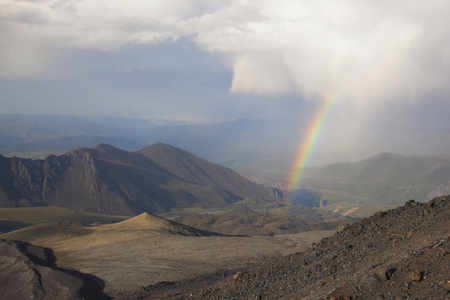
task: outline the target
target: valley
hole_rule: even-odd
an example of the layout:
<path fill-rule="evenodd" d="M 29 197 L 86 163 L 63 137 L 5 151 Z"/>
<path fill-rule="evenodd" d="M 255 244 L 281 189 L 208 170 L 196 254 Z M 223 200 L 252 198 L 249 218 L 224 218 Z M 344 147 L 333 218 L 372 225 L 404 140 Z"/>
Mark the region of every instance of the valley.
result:
<path fill-rule="evenodd" d="M 311 169 L 305 178 L 328 178 L 330 183 L 322 182 L 322 188 L 303 188 L 290 192 L 255 183 L 230 169 L 207 161 L 181 149 L 159 142 L 137 151 L 126 151 L 104 144 L 91 148 L 80 148 L 62 155 L 36 160 L 0 157 L 0 204 L 0 258 L 14 270 L 22 268 L 14 284 L 5 289 L 3 293 L 23 293 L 24 299 L 33 293 L 40 299 L 66 293 L 70 299 L 89 298 L 88 294 L 96 295 L 93 299 L 179 299 L 194 298 L 221 299 L 225 297 L 271 299 L 276 298 L 329 299 L 333 296 L 348 295 L 370 299 L 371 292 L 354 280 L 355 274 L 380 294 L 399 295 L 420 294 L 419 285 L 426 291 L 432 286 L 439 287 L 441 294 L 445 293 L 445 275 L 448 256 L 449 198 L 444 196 L 423 204 L 411 201 L 395 209 L 400 200 L 365 202 L 354 194 L 350 201 L 332 197 L 326 191 L 333 191 L 332 178 L 360 180 L 373 175 L 378 183 L 406 184 L 405 176 L 397 173 L 383 180 L 386 171 L 369 176 L 357 170 L 373 169 L 371 159 L 363 163 L 368 167 L 349 166 L 325 166 L 321 169 Z M 445 159 L 436 164 L 434 159 L 423 165 L 418 178 L 425 182 L 430 178 L 440 181 L 447 176 Z M 407 283 L 408 289 L 402 294 L 391 279 L 384 285 L 383 273 L 399 270 L 395 275 Z M 69 274 L 75 284 L 68 284 L 66 278 L 50 292 L 48 283 L 58 274 Z M 430 264 L 430 269 L 425 269 L 426 260 L 413 260 L 414 253 L 426 253 L 424 257 L 435 257 L 441 264 Z M 430 276 L 430 280 L 419 279 L 420 285 L 407 278 L 417 269 L 421 276 Z M 385 155 L 374 160 L 381 171 L 385 157 L 393 158 Z M 45 269 L 44 279 L 36 281 L 34 275 Z M 31 289 L 23 291 L 20 285 L 30 285 Z"/>
<path fill-rule="evenodd" d="M 450 17 L 450 1 L 275 1 L 190 1 L 0 0 L 0 300 L 404 300 L 450 300 Z"/>
<path fill-rule="evenodd" d="M 391 153 L 382 153 L 354 163 L 347 162 L 337 163 L 314 167 L 308 167 L 303 170 L 304 177 L 302 181 L 303 187 L 290 186 L 286 181 L 289 172 L 280 170 L 276 172 L 271 171 L 244 170 L 240 172 L 253 181 L 264 185 L 277 187 L 285 191 L 291 192 L 293 201 L 298 201 L 303 205 L 311 205 L 306 202 L 301 202 L 307 200 L 318 206 L 320 200 L 325 199 L 328 204 L 335 203 L 335 204 L 344 203 L 344 206 L 353 204 L 358 207 L 376 206 L 387 208 L 402 204 L 411 199 L 425 199 L 430 200 L 435 197 L 450 194 L 450 155 L 446 154 L 438 155 L 421 156 L 403 155 Z M 296 197 L 295 193 L 300 193 L 303 188 L 304 199 Z M 371 216 L 370 213 L 363 216 Z"/>

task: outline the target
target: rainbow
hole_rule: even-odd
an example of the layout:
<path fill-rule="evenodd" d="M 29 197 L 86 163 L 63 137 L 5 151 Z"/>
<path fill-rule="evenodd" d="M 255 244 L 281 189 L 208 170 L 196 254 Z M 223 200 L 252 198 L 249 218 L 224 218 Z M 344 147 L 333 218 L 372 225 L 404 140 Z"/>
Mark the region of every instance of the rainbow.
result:
<path fill-rule="evenodd" d="M 321 134 L 322 130 L 335 103 L 338 97 L 335 93 L 334 93 L 328 95 L 324 98 L 323 103 L 314 116 L 310 123 L 302 140 L 294 162 L 294 166 L 288 179 L 291 189 L 299 185 L 303 175 L 303 171 L 305 166 L 308 161 L 309 157 Z"/>

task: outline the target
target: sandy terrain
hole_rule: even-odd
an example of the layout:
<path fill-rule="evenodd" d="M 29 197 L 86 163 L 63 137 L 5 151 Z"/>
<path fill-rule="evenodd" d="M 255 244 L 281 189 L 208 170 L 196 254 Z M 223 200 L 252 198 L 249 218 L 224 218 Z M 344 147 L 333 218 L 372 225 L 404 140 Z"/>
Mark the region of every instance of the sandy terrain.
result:
<path fill-rule="evenodd" d="M 118 290 L 131 290 L 162 281 L 176 281 L 190 278 L 224 269 L 233 269 L 247 266 L 256 263 L 261 259 L 290 254 L 307 249 L 313 241 L 315 242 L 323 236 L 329 235 L 334 232 L 307 232 L 291 235 L 268 237 L 244 237 L 198 236 L 188 228 L 168 223 L 167 220 L 139 216 L 133 221 L 128 220 L 118 224 L 93 227 L 76 227 L 49 225 L 42 225 L 24 229 L 2 235 L 3 238 L 24 240 L 40 246 L 52 248 L 56 254 L 58 267 L 73 269 L 94 275 L 105 281 L 105 293 L 112 293 Z"/>

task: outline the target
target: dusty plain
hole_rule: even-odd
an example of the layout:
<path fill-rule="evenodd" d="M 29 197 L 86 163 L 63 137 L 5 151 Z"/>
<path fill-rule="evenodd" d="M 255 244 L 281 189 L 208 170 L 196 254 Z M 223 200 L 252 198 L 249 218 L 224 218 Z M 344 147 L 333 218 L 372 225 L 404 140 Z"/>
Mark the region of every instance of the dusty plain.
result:
<path fill-rule="evenodd" d="M 54 251 L 57 265 L 62 268 L 71 269 L 96 276 L 105 282 L 105 293 L 113 296 L 118 293 L 134 290 L 163 281 L 177 281 L 194 278 L 201 275 L 231 269 L 245 268 L 260 263 L 266 259 L 291 254 L 305 250 L 314 242 L 332 234 L 336 231 L 312 231 L 289 235 L 248 237 L 242 236 L 216 236 L 188 231 L 183 225 L 168 223 L 165 219 L 139 216 L 117 224 L 90 227 L 63 225 L 38 224 L 0 235 L 0 238 L 25 241 L 38 246 L 50 248 Z"/>

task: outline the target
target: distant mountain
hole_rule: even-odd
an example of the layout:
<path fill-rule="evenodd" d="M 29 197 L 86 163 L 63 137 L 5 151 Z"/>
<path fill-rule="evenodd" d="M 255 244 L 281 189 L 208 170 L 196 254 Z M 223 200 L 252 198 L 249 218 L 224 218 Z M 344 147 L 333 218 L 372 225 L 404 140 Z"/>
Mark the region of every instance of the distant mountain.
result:
<path fill-rule="evenodd" d="M 54 115 L 10 115 L 0 114 L 0 153 L 6 156 L 15 156 L 29 158 L 44 158 L 51 154 L 59 155 L 78 148 L 86 147 L 90 148 L 103 142 L 128 151 L 135 151 L 160 141 L 188 151 L 208 160 L 231 168 L 243 174 L 248 171 L 283 171 L 291 168 L 298 151 L 298 139 L 307 127 L 311 112 L 304 111 L 302 116 L 290 119 L 282 118 L 241 119 L 195 124 L 181 121 L 140 119 L 113 117 Z M 358 148 L 342 152 L 335 152 L 333 145 L 314 154 L 311 163 L 315 165 L 343 161 L 354 161 L 365 158 L 377 151 L 392 151 L 402 153 L 450 153 L 450 127 L 443 123 L 442 130 L 399 137 L 393 136 L 389 137 L 383 136 L 383 140 L 389 149 L 377 147 L 367 142 L 361 141 Z M 282 185 L 276 188 L 284 189 L 286 187 Z M 252 172 L 247 175 L 256 175 Z"/>
<path fill-rule="evenodd" d="M 52 155 L 42 160 L 33 160 L 14 157 L 10 158 L 0 156 L 0 206 L 5 207 L 30 206 L 57 206 L 110 214 L 135 215 L 146 211 L 156 213 L 191 207 L 204 208 L 221 208 L 237 203 L 244 203 L 249 206 L 275 204 L 280 200 L 281 195 L 279 191 L 260 186 L 246 179 L 230 169 L 207 161 L 188 152 L 163 143 L 159 143 L 144 148 L 136 152 L 128 152 L 103 143 L 93 148 L 81 148 L 59 156 Z"/>
<path fill-rule="evenodd" d="M 84 147 L 92 147 L 101 143 L 108 143 L 129 150 L 137 150 L 147 145 L 147 140 L 139 136 L 156 128 L 157 126 L 145 120 L 105 117 L 60 116 L 52 115 L 0 115 L 0 153 L 10 156 L 15 155 L 22 157 L 33 158 L 43 158 L 50 154 L 61 154 L 74 149 Z"/>
<path fill-rule="evenodd" d="M 242 119 L 204 124 L 193 124 L 177 121 L 137 119 L 127 118 L 91 116 L 25 115 L 0 115 L 0 153 L 6 156 L 14 156 L 29 158 L 44 158 L 51 154 L 59 155 L 78 148 L 86 147 L 90 148 L 103 142 L 128 151 L 136 151 L 146 146 L 160 141 L 188 151 L 208 160 L 236 169 L 249 165 L 265 169 L 284 168 L 289 166 L 295 151 L 296 145 L 290 143 L 291 139 L 282 128 L 290 127 L 280 120 Z"/>
<path fill-rule="evenodd" d="M 450 155 L 418 156 L 410 156 L 388 153 L 382 153 L 373 157 L 354 163 L 340 163 L 327 165 L 320 167 L 306 169 L 302 185 L 309 189 L 314 189 L 321 192 L 326 199 L 338 201 L 356 202 L 362 204 L 400 204 L 410 199 L 429 199 L 450 193 Z"/>

